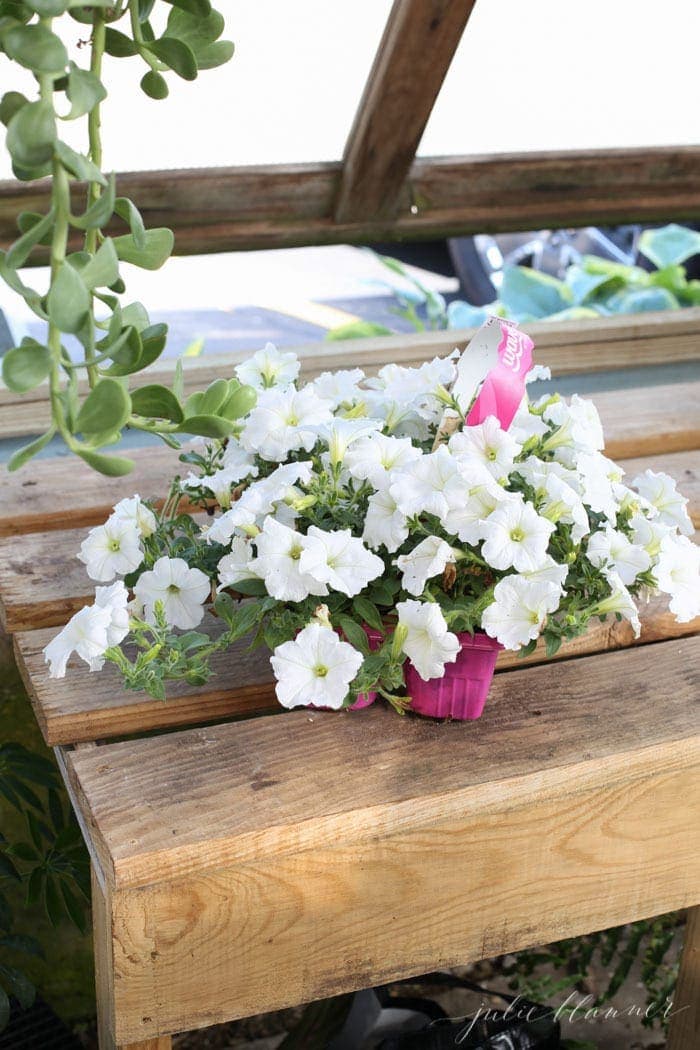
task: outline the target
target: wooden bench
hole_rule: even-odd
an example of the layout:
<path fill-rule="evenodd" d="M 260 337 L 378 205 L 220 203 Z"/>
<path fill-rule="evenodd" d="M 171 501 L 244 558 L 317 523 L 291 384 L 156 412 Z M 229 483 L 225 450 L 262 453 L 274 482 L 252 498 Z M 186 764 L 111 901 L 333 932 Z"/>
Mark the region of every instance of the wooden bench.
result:
<path fill-rule="evenodd" d="M 525 662 L 504 653 L 483 718 L 473 724 L 439 724 L 375 707 L 357 713 L 283 712 L 275 704 L 267 660 L 242 648 L 218 659 L 218 675 L 203 687 L 176 686 L 166 704 L 121 689 L 116 673 L 72 669 L 64 680 L 50 681 L 40 653 L 48 638 L 90 595 L 92 587 L 75 555 L 85 527 L 104 520 L 114 501 L 134 491 L 153 496 L 178 465 L 175 452 L 148 449 L 131 477 L 103 480 L 72 460 L 36 461 L 26 472 L 4 477 L 0 529 L 0 593 L 4 626 L 15 635 L 16 654 L 46 741 L 54 747 L 91 855 L 100 1043 L 102 1050 L 168 1050 L 172 1033 L 305 1002 L 686 907 L 692 908 L 669 1046 L 693 1050 L 700 1044 L 700 799 L 699 621 L 678 625 L 656 600 L 645 609 L 639 645 L 626 624 L 600 624 L 549 662 L 538 650 Z M 651 466 L 674 474 L 690 498 L 693 520 L 700 524 L 700 383 L 595 395 L 608 437 L 608 451 L 632 474 Z"/>

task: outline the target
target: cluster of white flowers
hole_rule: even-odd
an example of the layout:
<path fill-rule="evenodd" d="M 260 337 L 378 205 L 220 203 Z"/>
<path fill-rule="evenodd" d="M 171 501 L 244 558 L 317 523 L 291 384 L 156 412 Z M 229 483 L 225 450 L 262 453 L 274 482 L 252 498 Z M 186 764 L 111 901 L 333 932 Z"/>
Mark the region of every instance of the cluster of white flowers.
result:
<path fill-rule="evenodd" d="M 569 401 L 546 395 L 532 404 L 526 396 L 507 432 L 492 415 L 476 427 L 461 426 L 443 441 L 438 433 L 456 371 L 455 355 L 413 368 L 390 364 L 369 380 L 359 368 L 326 374 L 298 386 L 299 361 L 269 345 L 235 370 L 240 380 L 257 388 L 258 402 L 241 422 L 239 433 L 221 446 L 212 441 L 181 487 L 192 501 L 220 512 L 204 526 L 192 519 L 190 559 L 174 555 L 168 526 L 137 498 L 121 501 L 105 524 L 91 531 L 78 554 L 92 579 L 104 583 L 126 576 L 133 592 L 131 603 L 123 582 L 98 588 L 95 605 L 81 611 L 46 649 L 54 674 L 62 675 L 73 650 L 93 668 L 100 667 L 106 651 L 126 639 L 130 620 L 189 630 L 201 623 L 208 599 L 218 593 L 255 596 L 260 604 L 259 626 L 270 646 L 279 702 L 288 707 L 309 704 L 338 708 L 353 701 L 361 690 L 396 688 L 396 669 L 408 658 L 423 680 L 440 677 L 460 653 L 459 633 L 481 629 L 509 650 L 532 646 L 543 633 L 552 649 L 585 629 L 591 618 L 615 614 L 640 629 L 636 598 L 658 589 L 669 596 L 670 610 L 683 622 L 700 615 L 700 551 L 687 537 L 693 533 L 685 501 L 669 476 L 649 470 L 626 485 L 623 470 L 605 456 L 601 423 L 592 403 L 574 395 Z M 385 640 L 370 662 L 357 637 L 368 625 L 383 628 Z"/>

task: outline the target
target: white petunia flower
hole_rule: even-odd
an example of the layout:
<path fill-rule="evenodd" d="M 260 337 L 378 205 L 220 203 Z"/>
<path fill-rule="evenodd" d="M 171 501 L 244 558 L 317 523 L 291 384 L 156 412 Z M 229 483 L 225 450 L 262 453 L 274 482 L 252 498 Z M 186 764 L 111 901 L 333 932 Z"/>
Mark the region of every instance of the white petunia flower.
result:
<path fill-rule="evenodd" d="M 580 452 L 576 459 L 576 467 L 580 492 L 584 503 L 595 513 L 604 514 L 613 525 L 616 523 L 619 506 L 615 491 L 624 473 L 623 469 L 599 452 Z"/>
<path fill-rule="evenodd" d="M 522 445 L 532 437 L 541 438 L 548 431 L 548 427 L 540 415 L 530 411 L 530 405 L 528 397 L 524 395 L 508 430 L 509 434 Z"/>
<path fill-rule="evenodd" d="M 404 653 L 408 656 L 419 675 L 424 681 L 443 676 L 445 664 L 456 660 L 460 650 L 459 638 L 449 631 L 441 609 L 436 603 L 418 601 L 410 599 L 396 605 L 399 625 L 405 628 L 406 636 L 402 647 Z"/>
<path fill-rule="evenodd" d="M 653 561 L 658 557 L 662 540 L 676 531 L 672 526 L 663 524 L 656 518 L 650 519 L 641 513 L 637 513 L 630 520 L 629 524 L 633 531 L 633 542 L 644 549 Z"/>
<path fill-rule="evenodd" d="M 328 592 L 326 585 L 301 569 L 301 555 L 311 547 L 316 547 L 319 559 L 324 560 L 327 551 L 318 539 L 305 536 L 268 516 L 265 520 L 262 531 L 254 538 L 258 556 L 250 561 L 248 568 L 264 580 L 268 593 L 280 601 L 300 602 L 310 595 L 326 596 Z"/>
<path fill-rule="evenodd" d="M 250 569 L 250 562 L 253 556 L 250 541 L 239 536 L 234 536 L 231 542 L 231 550 L 219 562 L 217 568 L 219 583 L 217 590 L 220 591 L 229 586 L 234 587 L 243 580 L 258 579 L 257 574 Z"/>
<path fill-rule="evenodd" d="M 549 367 L 540 365 L 534 365 L 527 374 L 525 378 L 525 382 L 527 385 L 539 381 L 549 381 L 552 377 L 551 370 Z"/>
<path fill-rule="evenodd" d="M 210 595 L 211 587 L 208 577 L 199 569 L 190 567 L 184 559 L 162 556 L 155 563 L 152 570 L 143 573 L 134 586 L 134 592 L 138 600 L 142 602 L 146 619 L 150 624 L 155 622 L 154 608 L 157 601 L 162 601 L 166 621 L 169 627 L 188 629 L 196 627 L 201 621 L 204 615 L 204 608 L 203 604 Z"/>
<path fill-rule="evenodd" d="M 239 473 L 238 468 L 231 468 L 223 467 L 209 475 L 198 476 L 191 472 L 183 481 L 183 487 L 190 489 L 204 489 L 212 494 L 215 499 L 224 510 L 230 508 L 232 491 L 239 480 Z"/>
<path fill-rule="evenodd" d="M 363 392 L 363 403 L 369 416 L 383 420 L 383 429 L 392 435 L 408 437 L 419 442 L 428 440 L 431 435 L 430 423 L 425 419 L 413 408 L 411 403 L 399 402 L 387 397 L 384 391 L 369 389 Z"/>
<path fill-rule="evenodd" d="M 117 645 L 125 638 L 129 631 L 129 595 L 124 582 L 120 580 L 107 587 L 96 587 L 95 592 L 95 607 L 109 610 L 111 619 L 107 627 L 107 642 L 109 647 Z"/>
<path fill-rule="evenodd" d="M 668 535 L 661 542 L 658 564 L 655 569 L 655 575 L 660 590 L 671 595 L 669 607 L 679 622 L 688 622 L 700 615 L 700 549 L 686 537 Z"/>
<path fill-rule="evenodd" d="M 49 673 L 51 678 L 64 678 L 69 657 L 74 652 L 89 665 L 90 670 L 100 670 L 104 662 L 104 654 L 109 645 L 108 635 L 112 622 L 112 609 L 93 605 L 80 609 L 42 651 L 49 666 Z"/>
<path fill-rule="evenodd" d="M 476 545 L 487 535 L 488 530 L 486 521 L 500 503 L 517 498 L 503 489 L 483 467 L 476 466 L 467 471 L 463 464 L 460 473 L 462 483 L 461 487 L 452 487 L 449 493 L 449 510 L 443 521 L 445 528 L 465 543 Z"/>
<path fill-rule="evenodd" d="M 255 406 L 248 415 L 240 440 L 245 448 L 267 460 L 283 462 L 291 452 L 302 448 L 309 452 L 316 442 L 319 425 L 332 420 L 331 402 L 319 398 L 311 386 L 306 386 L 300 392 L 291 387 L 281 390 L 275 389 L 262 391 Z"/>
<path fill-rule="evenodd" d="M 636 605 L 630 593 L 618 575 L 613 572 L 608 572 L 606 577 L 611 589 L 610 595 L 596 604 L 592 611 L 594 615 L 605 616 L 611 614 L 619 614 L 630 622 L 633 628 L 634 634 L 637 639 L 641 632 L 641 624 Z"/>
<path fill-rule="evenodd" d="M 321 424 L 317 429 L 318 436 L 327 443 L 329 451 L 329 460 L 331 465 L 337 465 L 344 462 L 351 446 L 379 429 L 382 425 L 380 420 L 363 418 L 359 419 L 347 419 L 335 417 L 326 422 Z"/>
<path fill-rule="evenodd" d="M 534 571 L 526 572 L 520 574 L 521 578 L 534 582 L 545 582 L 553 584 L 558 587 L 561 593 L 565 593 L 564 586 L 568 573 L 569 569 L 568 565 L 558 563 L 549 555 L 547 555 L 541 567 Z"/>
<path fill-rule="evenodd" d="M 394 553 L 407 537 L 409 532 L 406 517 L 398 507 L 396 501 L 390 492 L 388 487 L 383 487 L 370 496 L 365 517 L 363 533 L 363 539 L 369 546 L 375 549 L 384 546 L 389 553 Z"/>
<path fill-rule="evenodd" d="M 256 514 L 248 508 L 243 500 L 239 500 L 232 508 L 221 515 L 213 519 L 210 525 L 202 527 L 201 531 L 208 543 L 218 543 L 225 546 L 231 542 L 233 536 L 237 533 L 244 533 L 256 527 Z"/>
<path fill-rule="evenodd" d="M 280 515 L 276 508 L 288 497 L 293 497 L 299 493 L 294 487 L 297 482 L 308 483 L 311 477 L 313 466 L 311 462 L 306 460 L 279 466 L 267 477 L 253 482 L 246 488 L 232 508 L 214 520 L 206 530 L 207 541 L 227 545 L 235 533 L 249 533 L 254 526 L 261 526 L 267 515 L 275 513 L 275 516 L 286 517 L 292 523 L 295 516 L 288 507 Z"/>
<path fill-rule="evenodd" d="M 109 582 L 116 576 L 123 576 L 137 569 L 143 560 L 139 528 L 135 521 L 129 518 L 119 518 L 113 515 L 103 525 L 92 528 L 81 545 L 78 557 L 85 565 L 88 574 L 94 581 Z"/>
<path fill-rule="evenodd" d="M 494 602 L 488 606 L 482 615 L 482 627 L 488 635 L 498 640 L 506 649 L 515 650 L 537 638 L 544 626 L 547 616 L 558 608 L 562 594 L 561 587 L 555 583 L 515 575 L 505 577 L 494 587 Z"/>
<path fill-rule="evenodd" d="M 580 497 L 572 487 L 552 473 L 545 481 L 543 499 L 539 509 L 540 513 L 555 523 L 560 521 L 572 526 L 571 536 L 574 543 L 579 543 L 590 531 L 590 522 L 584 505 Z"/>
<path fill-rule="evenodd" d="M 238 379 L 243 384 L 249 385 L 259 389 L 264 389 L 272 387 L 286 387 L 295 382 L 299 372 L 300 364 L 296 355 L 291 352 L 279 352 L 273 343 L 268 342 L 263 349 L 256 352 L 251 358 L 234 368 Z"/>
<path fill-rule="evenodd" d="M 663 472 L 654 472 L 649 469 L 642 474 L 635 478 L 632 485 L 642 497 L 646 499 L 655 507 L 659 514 L 659 521 L 663 524 L 675 526 L 685 535 L 692 535 L 694 528 L 687 511 L 688 500 L 677 491 L 675 479 Z"/>
<path fill-rule="evenodd" d="M 363 662 L 363 655 L 346 642 L 342 641 L 333 630 L 313 622 L 299 632 L 295 639 L 277 646 L 270 660 L 276 680 L 276 694 L 279 701 L 285 708 L 312 705 L 340 709 L 348 693 L 350 684 L 357 674 Z"/>
<path fill-rule="evenodd" d="M 157 526 L 157 521 L 155 516 L 148 506 L 143 503 L 138 495 L 123 499 L 114 506 L 112 517 L 120 521 L 134 522 L 142 538 L 146 538 L 153 534 Z"/>
<path fill-rule="evenodd" d="M 631 585 L 639 574 L 646 571 L 651 566 L 651 558 L 644 548 L 634 544 L 622 533 L 608 525 L 604 530 L 595 533 L 589 538 L 586 555 L 588 560 L 608 577 L 610 570 L 617 575 L 626 586 Z"/>
<path fill-rule="evenodd" d="M 360 368 L 348 370 L 341 370 L 333 372 L 327 371 L 320 375 L 310 384 L 319 398 L 330 401 L 334 410 L 342 404 L 350 404 L 363 398 L 363 392 L 359 385 L 366 378 L 364 373 Z"/>
<path fill-rule="evenodd" d="M 345 465 L 352 476 L 360 480 L 367 480 L 376 488 L 382 487 L 389 473 L 396 469 L 400 469 L 421 458 L 421 451 L 413 445 L 409 438 L 397 438 L 379 433 L 375 433 L 356 442 L 346 456 Z"/>
<path fill-rule="evenodd" d="M 451 494 L 456 502 L 464 488 L 464 482 L 460 474 L 459 465 L 446 446 L 442 445 L 435 452 L 425 455 L 392 474 L 390 481 L 390 491 L 402 512 L 410 516 L 422 513 L 431 513 L 443 520 L 449 512 Z"/>
<path fill-rule="evenodd" d="M 307 544 L 298 559 L 301 572 L 306 573 L 320 584 L 327 584 L 331 589 L 353 597 L 366 587 L 368 583 L 384 573 L 385 566 L 381 558 L 367 550 L 361 539 L 354 537 L 349 529 L 327 532 L 311 525 L 307 534 Z"/>
<path fill-rule="evenodd" d="M 574 394 L 567 405 L 562 399 L 547 406 L 543 412 L 543 418 L 549 423 L 554 425 L 557 429 L 551 436 L 544 441 L 543 447 L 548 450 L 553 450 L 563 446 L 570 445 L 580 451 L 595 451 L 602 450 L 604 446 L 604 436 L 598 412 L 593 403 Z"/>
<path fill-rule="evenodd" d="M 483 466 L 496 479 L 507 477 L 513 469 L 515 457 L 520 453 L 521 446 L 507 431 L 503 430 L 497 418 L 489 415 L 482 423 L 476 426 L 468 426 L 452 435 L 449 441 L 449 448 L 455 458 L 468 464 L 474 462 Z"/>
<path fill-rule="evenodd" d="M 407 592 L 416 596 L 420 596 L 424 590 L 427 580 L 443 572 L 447 564 L 455 562 L 455 554 L 451 547 L 443 540 L 435 536 L 428 536 L 417 545 L 409 554 L 401 556 L 396 560 L 396 564 L 403 575 L 402 580 L 402 586 Z"/>
<path fill-rule="evenodd" d="M 533 506 L 520 499 L 512 499 L 500 503 L 489 517 L 485 525 L 486 538 L 482 548 L 482 556 L 491 567 L 502 570 L 512 566 L 519 572 L 535 571 L 545 562 L 550 537 L 555 527 L 551 521 L 538 515 Z"/>
<path fill-rule="evenodd" d="M 257 477 L 259 469 L 250 453 L 236 440 L 231 438 L 224 449 L 222 465 L 230 474 L 233 482 L 239 482 L 249 477 Z"/>

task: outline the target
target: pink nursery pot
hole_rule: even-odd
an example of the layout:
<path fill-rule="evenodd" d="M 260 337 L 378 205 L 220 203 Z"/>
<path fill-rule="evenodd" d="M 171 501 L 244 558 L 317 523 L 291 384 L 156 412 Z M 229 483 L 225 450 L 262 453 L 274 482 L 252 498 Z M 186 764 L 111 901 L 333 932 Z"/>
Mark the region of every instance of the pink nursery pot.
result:
<path fill-rule="evenodd" d="M 494 639 L 482 632 L 476 632 L 473 637 L 468 633 L 457 634 L 461 647 L 455 662 L 446 664 L 444 677 L 424 681 L 409 661 L 405 664 L 405 678 L 407 692 L 412 701 L 409 710 L 428 717 L 459 720 L 475 720 L 481 716 L 493 677 L 498 653 L 503 647 Z"/>

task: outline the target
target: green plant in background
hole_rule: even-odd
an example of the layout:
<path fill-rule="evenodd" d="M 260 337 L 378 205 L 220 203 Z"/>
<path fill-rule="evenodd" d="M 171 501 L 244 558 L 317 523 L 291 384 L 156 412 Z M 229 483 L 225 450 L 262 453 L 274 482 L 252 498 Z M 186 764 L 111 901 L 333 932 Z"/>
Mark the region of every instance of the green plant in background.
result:
<path fill-rule="evenodd" d="M 395 258 L 377 256 L 380 262 L 406 283 L 400 288 L 387 284 L 397 302 L 394 312 L 408 322 L 418 331 L 477 327 L 493 314 L 522 323 L 542 320 L 561 321 L 654 311 L 672 310 L 700 304 L 700 280 L 688 280 L 683 263 L 700 251 L 700 233 L 673 223 L 662 228 L 645 230 L 639 238 L 638 249 L 657 269 L 651 273 L 638 266 L 621 264 L 594 256 L 586 256 L 568 268 L 563 281 L 528 267 L 515 266 L 505 267 L 498 299 L 483 308 L 458 299 L 447 303 L 441 294 L 429 289 Z M 335 340 L 394 334 L 386 326 L 358 320 L 331 330 L 326 337 Z"/>
<path fill-rule="evenodd" d="M 90 891 L 89 861 L 77 823 L 62 796 L 62 788 L 53 762 L 19 744 L 10 742 L 0 746 L 0 796 L 22 816 L 26 829 L 26 835 L 10 842 L 4 834 L 0 836 L 0 1031 L 7 1023 L 10 1011 L 10 994 L 16 998 L 22 1008 L 28 1008 L 33 1003 L 35 992 L 33 984 L 21 969 L 6 960 L 29 956 L 43 957 L 43 948 L 35 938 L 14 931 L 13 913 L 2 885 L 8 881 L 25 886 L 27 907 L 32 909 L 43 903 L 51 925 L 56 927 L 67 917 L 83 934 L 87 927 L 86 917 Z"/>
<path fill-rule="evenodd" d="M 536 1001 L 559 1001 L 575 988 L 589 984 L 592 964 L 597 961 L 609 976 L 606 986 L 592 993 L 586 1007 L 601 1007 L 611 1002 L 627 980 L 636 961 L 641 960 L 640 978 L 646 994 L 646 1014 L 640 1018 L 645 1028 L 668 1030 L 667 1009 L 673 998 L 679 963 L 679 949 L 673 945 L 680 924 L 677 912 L 666 915 L 558 942 L 548 946 L 517 953 L 503 972 L 511 978 L 510 986 L 521 994 Z"/>
<path fill-rule="evenodd" d="M 3 356 L 2 379 L 11 390 L 22 394 L 49 380 L 52 423 L 46 433 L 13 455 L 8 469 L 18 469 L 59 434 L 71 450 L 100 472 L 119 476 L 132 470 L 132 460 L 100 450 L 119 441 L 124 427 L 152 432 L 177 448 L 180 433 L 226 438 L 255 400 L 254 391 L 233 381 L 184 399 L 182 373 L 178 367 L 172 389 L 154 383 L 128 390 L 129 377 L 156 361 L 166 346 L 167 325 L 152 324 L 142 303 L 121 301 L 126 288 L 119 271 L 123 261 L 151 271 L 159 268 L 173 251 L 173 233 L 166 228 L 146 229 L 135 203 L 117 195 L 114 174 L 103 175 L 100 107 L 107 95 L 102 75 L 103 55 L 139 59 L 147 67 L 139 85 L 152 100 L 168 96 L 167 72 L 191 82 L 200 72 L 228 61 L 234 44 L 220 39 L 225 19 L 205 0 L 96 0 L 88 6 L 76 0 L 0 0 L 0 48 L 11 62 L 34 74 L 38 93 L 32 100 L 17 91 L 7 91 L 0 102 L 0 119 L 7 126 L 6 142 L 16 177 L 24 182 L 51 176 L 50 206 L 45 214 L 24 211 L 16 218 L 20 235 L 7 252 L 0 252 L 0 275 L 46 325 L 45 342 L 27 338 Z M 49 248 L 50 274 L 48 288 L 40 291 L 24 283 L 18 272 L 36 249 Z M 90 24 L 89 68 L 83 68 L 70 59 L 63 37 L 79 42 L 85 31 L 78 23 Z M 61 128 L 77 120 L 86 124 L 88 149 L 79 153 L 63 140 Z M 72 361 L 63 337 L 72 336 L 81 348 L 79 361 Z M 161 32 L 155 32 L 153 11 L 168 14 Z M 113 221 L 125 230 L 115 236 L 104 232 Z M 88 394 L 82 395 L 80 377 L 87 377 Z"/>

